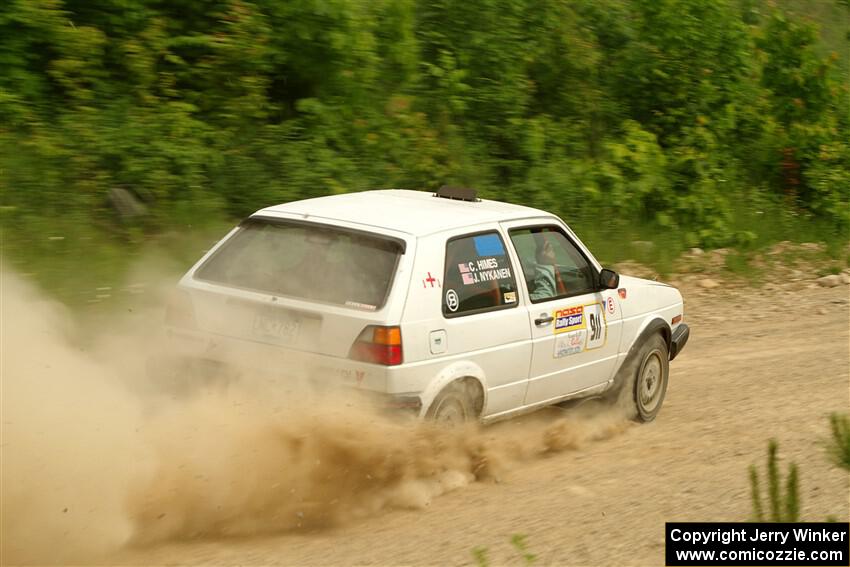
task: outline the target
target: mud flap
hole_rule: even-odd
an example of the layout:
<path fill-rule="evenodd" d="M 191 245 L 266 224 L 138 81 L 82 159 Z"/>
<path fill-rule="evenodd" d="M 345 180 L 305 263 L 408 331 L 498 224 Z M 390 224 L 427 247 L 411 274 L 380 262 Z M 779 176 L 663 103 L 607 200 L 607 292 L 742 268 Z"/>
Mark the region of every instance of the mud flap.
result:
<path fill-rule="evenodd" d="M 673 334 L 672 338 L 668 345 L 670 354 L 670 359 L 671 361 L 681 352 L 688 341 L 690 333 L 688 325 L 682 323 L 677 328 Z"/>

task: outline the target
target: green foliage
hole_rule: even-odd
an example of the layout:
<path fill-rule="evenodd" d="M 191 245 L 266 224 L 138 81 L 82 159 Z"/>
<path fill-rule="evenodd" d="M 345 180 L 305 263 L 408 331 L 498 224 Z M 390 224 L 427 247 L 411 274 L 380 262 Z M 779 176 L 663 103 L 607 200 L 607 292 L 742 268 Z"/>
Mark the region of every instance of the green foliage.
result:
<path fill-rule="evenodd" d="M 762 498 L 757 468 L 752 464 L 750 468 L 750 479 L 753 514 L 753 521 L 760 522 L 799 522 L 799 486 L 796 464 L 790 464 L 784 494 L 782 489 L 777 457 L 778 443 L 774 440 L 770 440 L 768 447 L 767 474 L 767 492 L 769 509 L 766 515 Z"/>
<path fill-rule="evenodd" d="M 779 13 L 774 13 L 756 39 L 758 52 L 763 61 L 760 84 L 767 89 L 772 116 L 778 121 L 773 135 L 782 149 L 780 165 L 783 170 L 782 189 L 796 204 L 821 216 L 832 218 L 845 227 L 850 219 L 850 147 L 847 142 L 848 102 L 846 88 L 841 89 L 832 70 L 832 60 L 820 57 L 816 48 L 817 33 L 813 25 L 791 19 Z"/>
<path fill-rule="evenodd" d="M 741 210 L 764 205 L 846 239 L 850 216 L 850 116 L 847 90 L 835 72 L 848 64 L 822 52 L 816 27 L 761 0 L 650 0 L 574 1 L 486 0 L 475 4 L 442 0 L 174 0 L 8 0 L 0 5 L 0 212 L 6 244 L 15 250 L 13 261 L 26 265 L 35 252 L 56 255 L 45 235 L 103 240 L 120 249 L 168 232 L 238 217 L 275 202 L 371 188 L 398 187 L 429 189 L 445 183 L 474 185 L 486 196 L 553 210 L 617 258 L 624 234 L 638 227 L 669 241 L 671 255 L 688 246 L 756 246 L 777 233 L 774 223 L 741 224 Z M 132 204 L 133 215 L 116 203 L 116 194 Z M 829 30 L 832 44 L 842 35 Z"/>
<path fill-rule="evenodd" d="M 767 473 L 767 493 L 769 510 L 765 511 L 758 471 L 755 465 L 749 467 L 749 480 L 751 489 L 752 511 L 752 522 L 801 522 L 798 469 L 795 463 L 790 463 L 783 493 L 777 457 L 778 445 L 772 438 L 768 445 Z M 838 466 L 850 472 L 850 414 L 832 413 L 829 418 L 831 435 L 826 447 L 829 455 Z M 826 521 L 837 521 L 834 516 L 829 516 Z"/>
<path fill-rule="evenodd" d="M 537 556 L 529 551 L 527 543 L 527 537 L 523 534 L 514 534 L 511 538 L 511 544 L 519 553 L 525 565 L 529 566 L 534 564 L 537 560 Z"/>
<path fill-rule="evenodd" d="M 759 487 L 758 472 L 756 466 L 751 464 L 749 471 L 749 476 L 751 488 L 751 494 L 753 513 L 753 521 L 763 521 L 764 515 L 764 511 Z"/>
<path fill-rule="evenodd" d="M 483 547 L 477 547 L 472 550 L 472 554 L 478 567 L 489 567 L 490 563 L 487 548 Z"/>
<path fill-rule="evenodd" d="M 828 446 L 828 452 L 838 466 L 850 471 L 850 415 L 837 413 L 830 414 L 831 437 Z"/>
<path fill-rule="evenodd" d="M 534 565 L 537 561 L 538 557 L 529 551 L 527 543 L 527 537 L 523 534 L 512 534 L 510 541 L 511 546 L 518 552 L 523 564 L 527 566 Z M 490 565 L 489 552 L 488 548 L 479 546 L 472 549 L 472 554 L 476 564 L 480 567 L 487 567 Z"/>
<path fill-rule="evenodd" d="M 752 279 L 754 272 L 751 262 L 751 258 L 748 254 L 741 252 L 732 252 L 728 254 L 724 258 L 725 267 L 732 273 Z"/>

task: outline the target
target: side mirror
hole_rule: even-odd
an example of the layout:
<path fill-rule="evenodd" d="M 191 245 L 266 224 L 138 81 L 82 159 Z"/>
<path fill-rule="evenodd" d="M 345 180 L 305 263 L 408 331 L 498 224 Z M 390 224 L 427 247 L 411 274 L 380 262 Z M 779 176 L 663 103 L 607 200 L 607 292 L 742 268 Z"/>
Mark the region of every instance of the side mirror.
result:
<path fill-rule="evenodd" d="M 600 285 L 602 289 L 614 289 L 618 287 L 619 283 L 619 275 L 615 271 L 605 268 L 600 271 L 599 276 Z"/>

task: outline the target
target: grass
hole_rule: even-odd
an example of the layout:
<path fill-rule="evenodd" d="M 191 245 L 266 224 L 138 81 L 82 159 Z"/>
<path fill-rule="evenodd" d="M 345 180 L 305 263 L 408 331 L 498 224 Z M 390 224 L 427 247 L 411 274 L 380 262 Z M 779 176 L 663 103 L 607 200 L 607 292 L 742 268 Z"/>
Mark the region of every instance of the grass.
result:
<path fill-rule="evenodd" d="M 840 274 L 842 270 L 841 266 L 837 264 L 830 264 L 832 265 L 826 266 L 818 271 L 818 275 L 821 276 Z"/>
<path fill-rule="evenodd" d="M 119 234 L 76 222 L 72 218 L 10 223 L 4 223 L 0 248 L 4 269 L 10 268 L 25 279 L 72 308 L 79 308 L 104 303 L 114 303 L 117 291 L 135 282 L 129 280 L 150 266 L 141 265 L 154 263 L 158 272 L 172 274 L 176 277 L 186 269 L 230 227 L 230 223 L 215 221 L 200 227 L 187 227 L 180 231 L 173 230 L 154 236 L 131 230 Z"/>
<path fill-rule="evenodd" d="M 832 458 L 835 464 L 844 469 L 850 471 L 850 415 L 837 413 L 833 413 L 830 417 L 831 437 L 827 445 L 827 449 L 828 453 Z"/>
<path fill-rule="evenodd" d="M 775 203 L 757 203 L 735 210 L 729 220 L 725 247 L 729 252 L 724 259 L 724 268 L 730 274 L 757 284 L 763 283 L 766 273 L 764 263 L 759 260 L 777 243 L 787 241 L 797 245 L 805 243 L 818 243 L 818 249 L 807 249 L 796 246 L 791 248 L 775 259 L 790 266 L 801 260 L 819 265 L 827 273 L 839 273 L 850 266 L 850 233 L 826 222 L 787 209 Z M 604 265 L 630 260 L 643 264 L 665 277 L 677 270 L 676 262 L 691 246 L 693 235 L 684 227 L 663 227 L 639 220 L 612 219 L 603 223 L 578 220 L 571 223 L 573 229 Z M 692 271 L 700 271 L 700 264 L 695 264 Z"/>
<path fill-rule="evenodd" d="M 234 224 L 235 220 L 211 219 L 199 224 L 186 222 L 157 235 L 146 234 L 137 228 L 87 225 L 70 216 L 53 219 L 22 219 L 0 214 L 3 230 L 0 251 L 4 266 L 10 266 L 56 298 L 73 307 L 97 304 L 98 298 L 126 285 L 140 263 L 155 256 L 177 276 L 190 266 L 202 253 Z M 763 259 L 770 247 L 781 241 L 821 243 L 819 250 L 806 250 L 796 247 L 769 258 L 790 267 L 799 261 L 817 271 L 812 277 L 840 272 L 850 266 L 850 235 L 822 222 L 791 212 L 777 204 L 752 202 L 747 206 L 736 210 L 730 220 L 728 232 L 729 252 L 725 255 L 723 269 L 728 274 L 756 284 L 763 282 L 766 272 Z M 690 246 L 694 236 L 684 229 L 663 227 L 637 219 L 623 219 L 609 214 L 588 219 L 567 219 L 573 229 L 603 264 L 609 265 L 631 259 L 666 277 L 677 270 L 677 261 Z M 703 271 L 707 267 L 694 261 L 688 268 L 693 272 Z"/>
<path fill-rule="evenodd" d="M 609 223 L 598 224 L 579 221 L 571 224 L 571 227 L 604 266 L 627 260 L 631 260 L 652 268 L 664 277 L 673 271 L 674 262 L 688 249 L 686 236 L 682 231 L 672 230 L 648 223 L 638 221 L 634 222 L 613 221 Z"/>
<path fill-rule="evenodd" d="M 752 253 L 745 253 L 736 250 L 725 256 L 724 263 L 726 270 L 731 273 L 746 279 L 749 279 L 755 283 L 763 281 L 764 270 L 753 265 L 754 257 Z"/>
<path fill-rule="evenodd" d="M 527 536 L 523 534 L 513 534 L 510 539 L 510 544 L 519 556 L 521 563 L 527 567 L 534 565 L 538 561 L 538 556 L 530 551 L 528 545 Z M 478 567 L 487 567 L 491 564 L 489 556 L 489 552 L 488 548 L 479 546 L 474 548 L 471 553 L 472 553 L 475 563 Z"/>

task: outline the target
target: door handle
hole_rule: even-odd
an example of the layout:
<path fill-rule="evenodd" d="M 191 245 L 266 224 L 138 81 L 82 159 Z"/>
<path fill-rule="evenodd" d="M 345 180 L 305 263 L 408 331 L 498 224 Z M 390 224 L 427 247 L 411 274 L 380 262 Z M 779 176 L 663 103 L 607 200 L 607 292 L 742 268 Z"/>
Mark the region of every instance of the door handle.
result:
<path fill-rule="evenodd" d="M 537 326 L 541 326 L 546 325 L 550 323 L 554 320 L 554 317 L 548 314 L 543 313 L 534 321 Z"/>

